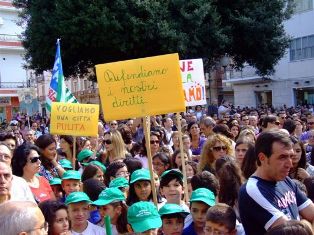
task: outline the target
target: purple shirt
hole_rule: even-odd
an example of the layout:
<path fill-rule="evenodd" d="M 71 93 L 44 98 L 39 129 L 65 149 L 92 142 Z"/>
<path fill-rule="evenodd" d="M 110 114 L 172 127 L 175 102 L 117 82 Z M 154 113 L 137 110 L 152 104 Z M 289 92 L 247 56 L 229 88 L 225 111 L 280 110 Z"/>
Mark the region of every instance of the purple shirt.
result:
<path fill-rule="evenodd" d="M 191 145 L 191 149 L 190 147 L 191 150 L 193 155 L 200 155 L 201 151 L 203 146 L 206 141 L 206 138 L 200 137 L 199 139 L 199 143 L 197 148 L 193 148 Z"/>

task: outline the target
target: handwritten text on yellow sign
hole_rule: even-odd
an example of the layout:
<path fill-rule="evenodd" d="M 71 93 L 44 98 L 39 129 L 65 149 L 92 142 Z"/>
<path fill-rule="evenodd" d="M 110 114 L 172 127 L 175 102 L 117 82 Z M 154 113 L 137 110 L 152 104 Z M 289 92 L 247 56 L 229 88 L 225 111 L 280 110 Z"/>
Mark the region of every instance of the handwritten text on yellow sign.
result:
<path fill-rule="evenodd" d="M 167 113 L 185 111 L 185 105 L 179 63 L 179 59 L 177 54 L 167 54 L 169 55 L 158 56 L 132 60 L 109 63 L 96 66 L 96 71 L 100 95 L 102 102 L 104 114 L 106 120 L 122 119 Z"/>
<path fill-rule="evenodd" d="M 54 134 L 70 135 L 75 136 L 97 136 L 98 130 L 99 105 L 88 104 L 84 104 L 64 103 L 52 102 L 51 119 L 51 133 Z"/>

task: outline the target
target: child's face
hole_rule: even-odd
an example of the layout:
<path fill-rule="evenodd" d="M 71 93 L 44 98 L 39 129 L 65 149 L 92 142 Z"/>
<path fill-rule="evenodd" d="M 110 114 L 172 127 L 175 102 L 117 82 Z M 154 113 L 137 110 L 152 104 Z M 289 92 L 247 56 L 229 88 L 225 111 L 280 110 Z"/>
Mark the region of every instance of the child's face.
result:
<path fill-rule="evenodd" d="M 228 235 L 235 234 L 235 230 L 230 232 L 225 226 L 220 224 L 214 223 L 210 221 L 206 221 L 206 223 L 204 229 L 204 235 L 219 234 L 224 234 Z"/>
<path fill-rule="evenodd" d="M 179 182 L 177 179 L 172 179 L 168 184 L 168 185 L 163 186 L 160 190 L 162 194 L 166 198 L 168 203 L 180 203 L 183 192 L 183 187 Z"/>
<path fill-rule="evenodd" d="M 106 217 L 104 216 L 109 216 L 111 220 L 112 221 L 116 219 L 118 215 L 119 211 L 118 212 L 118 207 L 119 206 L 115 207 L 113 205 L 107 204 L 109 205 L 102 206 L 99 208 L 99 212 L 102 218 Z"/>
<path fill-rule="evenodd" d="M 134 183 L 134 189 L 137 196 L 140 202 L 141 201 L 148 201 L 150 195 L 152 191 L 150 181 L 138 181 Z"/>
<path fill-rule="evenodd" d="M 57 199 L 62 198 L 63 194 L 61 185 L 51 185 L 52 190 L 54 193 Z"/>
<path fill-rule="evenodd" d="M 166 218 L 162 219 L 162 230 L 164 235 L 178 235 L 182 234 L 183 229 L 184 225 L 184 219 L 181 217 L 174 217 L 172 218 Z"/>
<path fill-rule="evenodd" d="M 206 220 L 206 213 L 209 207 L 208 205 L 202 202 L 191 202 L 191 213 L 193 220 L 195 228 L 196 227 L 200 228 L 204 228 Z"/>
<path fill-rule="evenodd" d="M 67 197 L 70 193 L 74 192 L 76 192 L 80 191 L 80 186 L 81 184 L 79 180 L 69 179 L 67 180 L 63 180 L 62 183 L 62 187 L 65 192 L 65 193 Z"/>
<path fill-rule="evenodd" d="M 145 231 L 141 233 L 137 233 L 135 234 L 142 235 L 157 235 L 158 233 L 158 229 L 151 229 L 146 231 Z"/>
<path fill-rule="evenodd" d="M 69 220 L 70 220 L 72 225 L 74 225 L 78 226 L 86 224 L 89 217 L 89 207 L 88 203 L 84 202 L 79 202 L 77 203 L 73 203 L 69 204 L 68 209 L 69 216 Z"/>
<path fill-rule="evenodd" d="M 179 168 L 182 164 L 181 154 L 180 153 L 176 156 L 175 161 L 176 164 Z M 189 160 L 188 159 L 187 155 L 185 153 L 184 155 L 185 161 Z"/>
<path fill-rule="evenodd" d="M 191 165 L 187 164 L 186 167 L 186 177 L 193 177 L 194 175 L 194 171 Z"/>

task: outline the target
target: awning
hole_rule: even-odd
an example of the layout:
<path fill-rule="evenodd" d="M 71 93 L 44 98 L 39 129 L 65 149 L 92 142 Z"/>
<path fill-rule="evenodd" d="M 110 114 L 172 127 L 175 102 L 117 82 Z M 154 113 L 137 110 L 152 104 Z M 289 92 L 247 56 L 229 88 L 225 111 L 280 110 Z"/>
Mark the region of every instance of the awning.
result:
<path fill-rule="evenodd" d="M 9 93 L 11 94 L 0 93 L 0 97 L 18 97 L 18 96 L 17 92 L 16 94 Z"/>

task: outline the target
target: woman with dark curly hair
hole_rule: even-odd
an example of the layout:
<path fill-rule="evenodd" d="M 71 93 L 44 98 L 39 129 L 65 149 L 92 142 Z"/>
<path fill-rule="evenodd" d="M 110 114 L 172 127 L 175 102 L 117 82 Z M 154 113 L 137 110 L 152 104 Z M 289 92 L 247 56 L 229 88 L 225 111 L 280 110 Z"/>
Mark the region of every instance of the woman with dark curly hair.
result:
<path fill-rule="evenodd" d="M 48 224 L 48 235 L 69 235 L 71 234 L 69 230 L 69 223 L 67 209 L 66 205 L 62 203 L 57 201 L 48 200 L 43 202 L 38 205 L 42 212 L 44 216 L 45 220 Z"/>
<path fill-rule="evenodd" d="M 37 176 L 38 171 L 39 172 L 41 164 L 39 150 L 37 146 L 29 144 L 25 144 L 18 147 L 15 151 L 12 160 L 12 166 L 13 174 L 24 178 L 28 184 L 37 202 L 41 202 L 46 200 L 53 199 L 55 200 L 55 196 L 48 181 L 42 176 Z"/>

